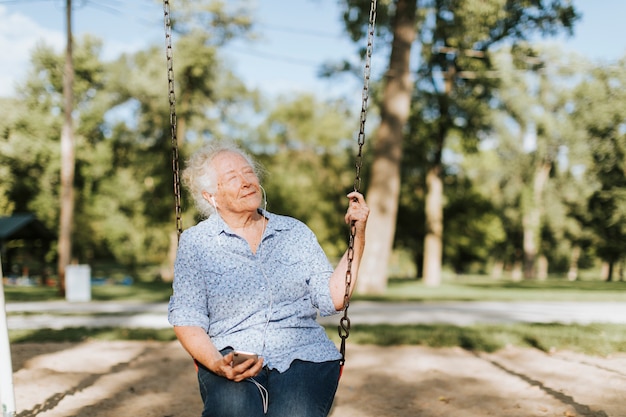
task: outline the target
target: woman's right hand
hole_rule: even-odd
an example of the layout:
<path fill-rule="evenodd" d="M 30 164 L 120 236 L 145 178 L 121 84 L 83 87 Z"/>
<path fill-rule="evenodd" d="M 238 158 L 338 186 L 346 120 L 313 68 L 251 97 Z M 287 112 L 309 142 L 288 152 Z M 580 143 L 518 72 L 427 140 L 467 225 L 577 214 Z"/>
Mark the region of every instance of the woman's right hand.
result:
<path fill-rule="evenodd" d="M 263 366 L 263 358 L 253 359 L 249 359 L 237 365 L 233 366 L 234 353 L 230 352 L 213 363 L 209 369 L 216 374 L 233 381 L 238 382 L 242 381 L 248 378 L 253 377 L 259 374 Z"/>
<path fill-rule="evenodd" d="M 256 376 L 261 370 L 263 366 L 263 359 L 251 359 L 233 367 L 232 365 L 234 354 L 235 353 L 231 352 L 224 356 L 216 349 L 206 332 L 202 327 L 194 326 L 174 326 L 174 332 L 184 348 L 193 358 L 212 372 L 227 379 L 239 382 L 251 377 Z"/>

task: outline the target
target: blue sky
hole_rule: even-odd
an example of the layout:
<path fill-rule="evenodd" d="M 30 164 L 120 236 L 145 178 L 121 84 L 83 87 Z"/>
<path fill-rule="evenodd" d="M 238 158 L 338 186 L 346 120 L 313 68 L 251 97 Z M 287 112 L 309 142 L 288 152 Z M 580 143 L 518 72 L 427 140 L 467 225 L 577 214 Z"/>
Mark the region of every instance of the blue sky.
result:
<path fill-rule="evenodd" d="M 320 63 L 354 56 L 356 48 L 342 33 L 340 15 L 336 0 L 248 0 L 253 12 L 258 18 L 260 39 L 255 43 L 233 45 L 224 52 L 237 73 L 252 87 L 256 87 L 270 94 L 296 91 L 311 91 L 360 96 L 360 81 L 345 78 L 333 81 L 319 80 L 316 76 Z M 25 78 L 30 51 L 37 42 L 44 41 L 61 51 L 64 46 L 64 0 L 0 0 L 0 49 L 3 53 L 0 68 L 0 96 L 12 95 L 14 82 Z M 145 47 L 150 44 L 164 45 L 163 14 L 162 3 L 150 0 L 75 0 L 76 7 L 73 23 L 75 35 L 90 33 L 104 40 L 103 58 L 111 59 L 123 52 L 131 52 Z M 626 15 L 626 0 L 573 0 L 584 16 L 575 29 L 575 38 L 557 40 L 567 49 L 575 51 L 595 61 L 610 61 L 626 55 L 626 25 L 623 20 Z M 384 69 L 386 57 L 377 54 L 374 44 L 373 72 Z M 177 5 L 175 0 L 170 2 L 173 8 Z"/>

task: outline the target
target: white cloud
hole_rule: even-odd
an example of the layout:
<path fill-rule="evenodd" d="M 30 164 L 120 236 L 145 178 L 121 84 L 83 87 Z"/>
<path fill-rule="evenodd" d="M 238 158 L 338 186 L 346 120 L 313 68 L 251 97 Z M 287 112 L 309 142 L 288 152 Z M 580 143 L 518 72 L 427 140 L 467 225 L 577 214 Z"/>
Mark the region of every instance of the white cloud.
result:
<path fill-rule="evenodd" d="M 61 51 L 65 44 L 63 33 L 44 28 L 28 17 L 19 13 L 9 13 L 5 6 L 0 6 L 0 19 L 3 23 L 0 27 L 0 51 L 2 51 L 2 64 L 0 68 L 0 96 L 5 97 L 14 95 L 16 82 L 24 80 L 29 66 L 31 53 L 38 42 L 43 42 Z"/>

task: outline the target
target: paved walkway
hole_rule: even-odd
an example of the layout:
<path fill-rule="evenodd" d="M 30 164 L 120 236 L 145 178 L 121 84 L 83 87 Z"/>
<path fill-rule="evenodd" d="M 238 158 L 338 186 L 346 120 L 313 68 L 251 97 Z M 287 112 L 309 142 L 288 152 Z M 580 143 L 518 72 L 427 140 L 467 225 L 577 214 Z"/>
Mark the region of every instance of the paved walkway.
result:
<path fill-rule="evenodd" d="M 360 301 L 353 301 L 350 306 L 349 311 L 352 324 L 411 324 L 448 323 L 458 325 L 470 325 L 476 323 L 508 323 L 523 322 L 546 323 L 554 322 L 587 324 L 592 323 L 619 323 L 626 324 L 626 302 L 430 302 L 426 303 L 414 302 L 401 302 L 387 303 Z M 113 302 L 96 301 L 72 303 L 64 301 L 52 302 L 16 302 L 6 304 L 7 318 L 9 329 L 22 329 L 83 327 L 167 328 L 167 303 Z M 321 324 L 338 324 L 339 315 L 320 319 Z"/>

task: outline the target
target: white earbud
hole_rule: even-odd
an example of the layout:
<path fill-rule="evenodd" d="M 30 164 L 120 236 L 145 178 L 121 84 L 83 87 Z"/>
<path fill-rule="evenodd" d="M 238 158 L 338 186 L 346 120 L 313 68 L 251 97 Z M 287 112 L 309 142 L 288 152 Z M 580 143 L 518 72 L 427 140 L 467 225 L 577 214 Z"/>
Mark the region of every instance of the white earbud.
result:
<path fill-rule="evenodd" d="M 212 196 L 211 195 L 211 200 L 213 204 L 214 207 L 217 208 L 217 205 L 214 197 Z"/>

